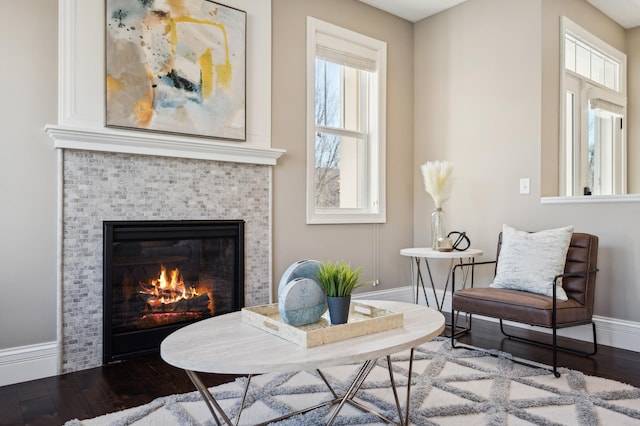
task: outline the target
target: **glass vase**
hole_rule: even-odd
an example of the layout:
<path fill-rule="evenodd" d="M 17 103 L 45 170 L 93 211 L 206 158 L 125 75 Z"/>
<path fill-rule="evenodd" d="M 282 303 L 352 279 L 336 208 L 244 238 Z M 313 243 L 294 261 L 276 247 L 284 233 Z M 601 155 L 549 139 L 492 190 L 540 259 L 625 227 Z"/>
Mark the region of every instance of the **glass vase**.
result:
<path fill-rule="evenodd" d="M 434 250 L 438 250 L 439 246 L 439 239 L 443 239 L 446 238 L 445 219 L 445 214 L 442 208 L 438 207 L 432 212 L 431 219 L 431 226 L 432 248 Z"/>

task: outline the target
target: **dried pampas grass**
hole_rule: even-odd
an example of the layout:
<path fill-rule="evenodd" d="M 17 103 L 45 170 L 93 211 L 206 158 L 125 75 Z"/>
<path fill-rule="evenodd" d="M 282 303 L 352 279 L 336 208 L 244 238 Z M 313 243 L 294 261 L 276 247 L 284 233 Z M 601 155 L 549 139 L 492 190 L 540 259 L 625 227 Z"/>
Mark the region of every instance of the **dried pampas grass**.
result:
<path fill-rule="evenodd" d="M 433 198 L 436 208 L 441 208 L 443 203 L 451 197 L 453 183 L 451 177 L 454 165 L 446 161 L 431 161 L 422 165 L 421 168 L 424 179 L 425 189 Z"/>

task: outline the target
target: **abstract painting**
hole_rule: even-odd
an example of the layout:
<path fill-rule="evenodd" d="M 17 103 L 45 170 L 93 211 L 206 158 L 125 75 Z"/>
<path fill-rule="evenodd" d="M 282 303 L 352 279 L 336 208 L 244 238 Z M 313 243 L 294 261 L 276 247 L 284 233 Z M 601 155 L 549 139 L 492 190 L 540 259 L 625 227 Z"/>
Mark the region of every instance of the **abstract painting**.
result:
<path fill-rule="evenodd" d="M 246 140 L 246 12 L 206 0 L 106 0 L 106 126 L 140 129 L 233 140 Z"/>

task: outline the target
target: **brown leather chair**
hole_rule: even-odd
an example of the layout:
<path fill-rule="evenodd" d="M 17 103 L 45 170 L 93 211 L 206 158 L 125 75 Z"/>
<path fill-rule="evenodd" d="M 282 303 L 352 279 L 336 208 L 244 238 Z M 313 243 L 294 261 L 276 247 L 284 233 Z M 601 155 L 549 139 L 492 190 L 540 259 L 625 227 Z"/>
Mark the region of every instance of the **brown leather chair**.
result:
<path fill-rule="evenodd" d="M 455 277 L 456 269 L 465 265 L 456 265 L 453 271 L 452 306 L 452 330 L 456 330 L 457 311 L 499 318 L 502 333 L 509 338 L 552 347 L 553 353 L 553 373 L 557 378 L 561 375 L 557 372 L 557 349 L 589 356 L 597 353 L 596 327 L 592 319 L 595 295 L 595 286 L 597 267 L 598 236 L 584 233 L 573 233 L 563 274 L 554 278 L 553 297 L 516 290 L 493 288 L 469 288 L 455 291 Z M 593 331 L 593 352 L 585 352 L 557 346 L 557 329 L 591 323 Z M 552 329 L 552 344 L 545 343 L 507 334 L 503 327 L 503 319 Z M 567 301 L 557 300 L 555 296 L 556 280 L 562 276 L 562 286 L 568 297 Z M 476 262 L 473 266 L 498 263 L 502 241 L 502 234 L 499 235 L 496 261 Z M 451 334 L 451 345 L 455 348 L 455 333 Z M 470 330 L 471 318 L 466 330 Z"/>

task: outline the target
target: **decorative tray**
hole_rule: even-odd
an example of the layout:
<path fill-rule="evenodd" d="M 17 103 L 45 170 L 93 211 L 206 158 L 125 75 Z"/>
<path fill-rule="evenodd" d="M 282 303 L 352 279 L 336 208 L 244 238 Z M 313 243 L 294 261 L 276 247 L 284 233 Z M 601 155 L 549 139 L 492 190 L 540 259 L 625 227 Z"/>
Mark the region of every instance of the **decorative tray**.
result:
<path fill-rule="evenodd" d="M 300 326 L 293 326 L 284 322 L 278 312 L 278 303 L 243 308 L 241 313 L 243 322 L 275 335 L 303 347 L 312 347 L 333 342 L 401 327 L 403 326 L 403 314 L 352 301 L 347 324 L 331 325 L 327 311 L 316 323 Z"/>

